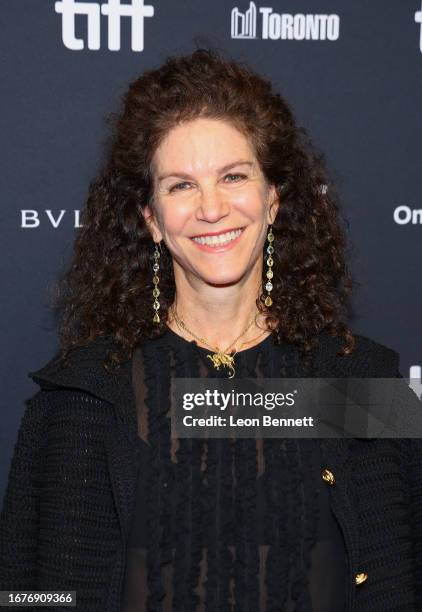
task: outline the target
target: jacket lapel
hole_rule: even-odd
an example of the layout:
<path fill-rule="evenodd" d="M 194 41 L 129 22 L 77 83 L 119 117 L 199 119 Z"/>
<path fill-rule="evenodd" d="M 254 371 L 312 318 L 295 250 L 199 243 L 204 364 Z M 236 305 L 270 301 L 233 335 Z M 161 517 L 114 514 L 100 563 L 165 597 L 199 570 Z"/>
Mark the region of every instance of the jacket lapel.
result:
<path fill-rule="evenodd" d="M 114 406 L 116 418 L 116 426 L 109 430 L 105 442 L 110 476 L 125 543 L 129 532 L 133 513 L 135 496 L 138 464 L 139 446 L 137 431 L 136 404 L 132 385 L 131 368 L 131 362 L 126 362 L 122 367 L 120 374 L 115 380 L 114 393 L 111 400 Z"/>

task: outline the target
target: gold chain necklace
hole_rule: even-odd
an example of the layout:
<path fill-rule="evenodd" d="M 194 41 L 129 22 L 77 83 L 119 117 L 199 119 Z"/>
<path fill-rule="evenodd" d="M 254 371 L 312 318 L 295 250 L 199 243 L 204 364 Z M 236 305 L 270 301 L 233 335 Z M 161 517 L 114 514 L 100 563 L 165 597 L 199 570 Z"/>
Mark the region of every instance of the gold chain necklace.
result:
<path fill-rule="evenodd" d="M 234 357 L 238 351 L 235 351 L 231 354 L 228 353 L 229 349 L 245 334 L 256 320 L 256 315 L 238 337 L 229 345 L 225 351 L 220 351 L 219 347 L 214 347 L 207 342 L 207 341 L 193 333 L 178 316 L 175 309 L 171 310 L 177 325 L 203 344 L 209 347 L 214 351 L 212 355 L 208 354 L 207 356 L 212 362 L 215 369 L 219 370 L 220 366 L 228 367 L 230 374 L 227 378 L 232 378 L 235 374 L 234 361 Z"/>

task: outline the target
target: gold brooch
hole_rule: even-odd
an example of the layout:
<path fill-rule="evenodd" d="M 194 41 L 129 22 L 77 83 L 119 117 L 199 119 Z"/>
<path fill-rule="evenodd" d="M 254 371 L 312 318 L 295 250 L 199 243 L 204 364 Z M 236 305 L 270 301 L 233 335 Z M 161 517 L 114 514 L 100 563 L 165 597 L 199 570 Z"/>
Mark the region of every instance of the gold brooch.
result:
<path fill-rule="evenodd" d="M 221 352 L 217 352 L 207 356 L 213 363 L 214 368 L 219 370 L 220 366 L 228 367 L 230 374 L 227 378 L 233 378 L 235 374 L 234 361 L 234 357 L 235 353 L 231 355 Z"/>

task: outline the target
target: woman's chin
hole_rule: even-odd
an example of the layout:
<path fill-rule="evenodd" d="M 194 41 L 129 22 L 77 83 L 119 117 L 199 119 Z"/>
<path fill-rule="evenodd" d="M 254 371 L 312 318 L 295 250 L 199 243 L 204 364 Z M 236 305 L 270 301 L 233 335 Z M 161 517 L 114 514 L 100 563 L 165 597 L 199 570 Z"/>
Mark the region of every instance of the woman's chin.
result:
<path fill-rule="evenodd" d="M 234 285 L 240 281 L 244 274 L 239 273 L 238 275 L 228 274 L 221 274 L 221 270 L 219 274 L 212 275 L 208 273 L 200 277 L 202 281 L 208 285 L 217 287 L 221 287 Z"/>

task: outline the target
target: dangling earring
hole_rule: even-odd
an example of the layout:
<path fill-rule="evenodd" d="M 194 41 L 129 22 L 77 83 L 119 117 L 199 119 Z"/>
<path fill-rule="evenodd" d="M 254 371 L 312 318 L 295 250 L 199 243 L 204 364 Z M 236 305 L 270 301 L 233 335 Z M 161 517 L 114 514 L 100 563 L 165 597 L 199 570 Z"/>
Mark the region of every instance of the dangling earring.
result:
<path fill-rule="evenodd" d="M 274 261 L 272 255 L 274 252 L 274 248 L 272 244 L 274 240 L 274 236 L 272 232 L 272 227 L 270 224 L 269 230 L 267 236 L 268 245 L 266 251 L 268 255 L 266 262 L 268 267 L 267 268 L 266 276 L 268 280 L 265 286 L 267 293 L 265 300 L 265 306 L 270 307 L 273 302 L 270 294 L 273 288 L 273 285 L 271 281 L 273 277 L 273 272 L 272 268 Z"/>
<path fill-rule="evenodd" d="M 160 324 L 160 318 L 158 312 L 160 305 L 158 298 L 160 294 L 158 287 L 159 279 L 158 273 L 159 269 L 160 250 L 158 244 L 160 243 L 155 243 L 154 259 L 153 270 L 153 280 L 154 288 L 152 293 L 154 298 L 153 304 L 153 308 L 155 312 L 153 319 L 153 323 Z"/>

